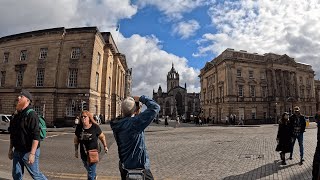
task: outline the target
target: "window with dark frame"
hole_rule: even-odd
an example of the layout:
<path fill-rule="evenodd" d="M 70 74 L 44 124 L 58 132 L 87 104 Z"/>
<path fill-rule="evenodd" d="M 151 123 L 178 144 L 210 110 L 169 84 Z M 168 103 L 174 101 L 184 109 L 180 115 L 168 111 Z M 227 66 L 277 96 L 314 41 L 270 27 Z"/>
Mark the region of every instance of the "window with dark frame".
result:
<path fill-rule="evenodd" d="M 249 70 L 249 78 L 252 79 L 254 78 L 253 70 Z"/>
<path fill-rule="evenodd" d="M 251 97 L 255 97 L 255 86 L 254 85 L 250 85 L 250 95 Z"/>
<path fill-rule="evenodd" d="M 97 65 L 99 66 L 100 65 L 101 55 L 98 51 L 97 60 Z"/>
<path fill-rule="evenodd" d="M 237 69 L 237 77 L 242 77 L 242 74 L 241 69 Z"/>
<path fill-rule="evenodd" d="M 4 55 L 4 61 L 2 62 L 7 63 L 8 63 L 9 59 L 9 52 L 5 52 Z"/>
<path fill-rule="evenodd" d="M 16 87 L 22 87 L 23 80 L 23 76 L 24 72 L 23 70 L 19 70 L 18 72 L 17 70 L 17 74 Z"/>
<path fill-rule="evenodd" d="M 40 49 L 39 59 L 46 59 L 47 57 L 48 52 L 48 48 L 40 48 Z"/>
<path fill-rule="evenodd" d="M 77 77 L 78 69 L 74 68 L 70 68 L 69 70 L 68 83 L 68 87 L 77 87 Z"/>
<path fill-rule="evenodd" d="M 24 61 L 27 60 L 27 50 L 22 50 L 20 53 L 20 61 Z"/>
<path fill-rule="evenodd" d="M 38 87 L 43 87 L 44 85 L 44 75 L 45 69 L 43 68 L 38 68 L 37 70 L 36 85 Z"/>
<path fill-rule="evenodd" d="M 1 71 L 1 72 L 0 76 L 1 75 L 0 79 L 1 77 L 0 82 L 0 87 L 4 87 L 5 83 L 6 73 L 6 71 Z"/>
<path fill-rule="evenodd" d="M 239 97 L 243 97 L 243 85 L 238 85 L 238 95 Z"/>
<path fill-rule="evenodd" d="M 79 59 L 80 57 L 80 48 L 78 47 L 74 47 L 73 49 L 72 47 L 71 55 L 71 59 Z"/>
<path fill-rule="evenodd" d="M 96 76 L 95 87 L 98 92 L 99 82 L 99 74 L 100 73 L 96 72 Z"/>

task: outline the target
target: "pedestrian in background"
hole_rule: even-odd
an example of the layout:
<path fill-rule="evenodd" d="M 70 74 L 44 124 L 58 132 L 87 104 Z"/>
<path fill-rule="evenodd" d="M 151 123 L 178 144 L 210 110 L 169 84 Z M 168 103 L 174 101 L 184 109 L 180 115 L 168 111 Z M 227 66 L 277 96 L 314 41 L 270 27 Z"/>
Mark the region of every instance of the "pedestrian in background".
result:
<path fill-rule="evenodd" d="M 277 143 L 276 151 L 281 151 L 280 153 L 280 157 L 282 161 L 281 165 L 286 165 L 285 157 L 285 153 L 289 153 L 292 152 L 292 129 L 290 125 L 289 118 L 289 113 L 285 112 L 286 113 L 283 113 L 281 118 L 279 122 L 279 126 L 277 135 L 277 139 L 278 145 Z"/>
<path fill-rule="evenodd" d="M 168 123 L 168 119 L 166 115 L 165 120 L 165 126 L 166 128 L 169 124 Z"/>
<path fill-rule="evenodd" d="M 79 124 L 80 121 L 79 118 L 80 120 L 79 116 L 76 116 L 74 123 L 74 127 L 75 129 L 78 124 Z"/>
<path fill-rule="evenodd" d="M 128 97 L 124 99 L 121 106 L 122 110 L 123 118 L 119 119 L 112 120 L 110 123 L 118 148 L 119 160 L 119 168 L 122 180 L 124 180 L 129 176 L 131 171 L 140 171 L 140 175 L 146 177 L 141 177 L 147 180 L 152 180 L 154 179 L 150 169 L 150 162 L 145 142 L 144 131 L 160 111 L 160 106 L 153 100 L 143 95 L 143 96 Z M 147 108 L 144 112 L 140 113 L 141 109 L 137 109 L 136 103 L 140 102 L 145 104 Z"/>
<path fill-rule="evenodd" d="M 320 170 L 320 112 L 317 112 L 315 116 L 315 121 L 317 124 L 318 131 L 317 132 L 317 144 L 313 160 L 312 178 L 312 180 L 320 180 L 320 172 L 319 174 Z"/>
<path fill-rule="evenodd" d="M 294 113 L 291 117 L 290 115 L 290 123 L 292 127 L 293 131 L 293 144 L 292 151 L 291 151 L 289 159 L 292 160 L 293 151 L 294 149 L 294 145 L 297 138 L 298 140 L 300 152 L 300 164 L 302 164 L 304 160 L 304 156 L 303 137 L 303 133 L 305 132 L 306 124 L 305 117 L 300 113 L 300 109 L 297 105 L 295 108 L 294 106 Z"/>
<path fill-rule="evenodd" d="M 40 136 L 39 119 L 35 111 L 32 111 L 29 113 L 26 112 L 33 107 L 31 105 L 32 100 L 32 96 L 27 90 L 22 90 L 20 95 L 18 97 L 18 101 L 16 107 L 17 112 L 14 116 L 10 123 L 10 145 L 8 155 L 9 159 L 13 161 L 12 176 L 14 180 L 19 180 L 23 179 L 24 169 L 26 167 L 30 175 L 34 179 L 45 180 L 47 179 L 44 175 L 39 169 L 40 143 Z"/>
<path fill-rule="evenodd" d="M 87 176 L 88 180 L 92 180 L 96 179 L 97 175 L 96 174 L 96 169 L 97 163 L 89 163 L 88 160 L 88 151 L 90 150 L 99 149 L 98 144 L 98 142 L 99 138 L 104 147 L 104 150 L 106 154 L 108 151 L 107 144 L 105 136 L 97 123 L 93 118 L 93 116 L 90 112 L 85 110 L 86 111 L 82 111 L 81 116 L 81 120 L 78 126 L 76 127 L 74 140 L 75 150 L 75 157 L 77 158 L 79 157 L 79 153 L 78 148 L 80 143 L 80 153 L 82 161 L 84 166 L 87 171 Z"/>

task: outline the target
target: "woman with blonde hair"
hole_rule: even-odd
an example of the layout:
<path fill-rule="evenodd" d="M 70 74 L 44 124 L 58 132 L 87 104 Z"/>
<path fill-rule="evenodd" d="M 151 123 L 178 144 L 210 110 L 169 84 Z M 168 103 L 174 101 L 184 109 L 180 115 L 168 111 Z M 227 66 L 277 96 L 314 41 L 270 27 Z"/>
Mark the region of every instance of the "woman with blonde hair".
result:
<path fill-rule="evenodd" d="M 88 111 L 82 111 L 80 118 L 81 119 L 78 126 L 76 127 L 74 140 L 75 150 L 75 157 L 78 158 L 79 156 L 78 152 L 79 154 L 78 148 L 80 143 L 80 153 L 83 164 L 87 171 L 88 180 L 92 180 L 96 179 L 96 167 L 97 163 L 89 163 L 88 160 L 88 151 L 91 150 L 98 149 L 98 138 L 102 142 L 104 147 L 105 153 L 108 151 L 106 139 L 99 126 L 95 120 L 93 118 L 92 114 Z"/>

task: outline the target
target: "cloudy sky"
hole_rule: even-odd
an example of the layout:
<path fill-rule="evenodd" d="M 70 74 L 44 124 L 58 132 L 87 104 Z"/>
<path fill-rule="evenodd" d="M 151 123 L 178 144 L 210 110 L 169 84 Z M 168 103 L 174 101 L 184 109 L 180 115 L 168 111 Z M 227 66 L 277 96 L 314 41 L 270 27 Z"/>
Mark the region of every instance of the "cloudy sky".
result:
<path fill-rule="evenodd" d="M 0 0 L 0 36 L 4 36 L 29 31 L 58 27 L 64 27 L 68 28 L 88 26 L 97 26 L 100 31 L 107 31 L 111 32 L 121 53 L 126 55 L 128 65 L 133 68 L 133 94 L 140 95 L 145 94 L 152 97 L 152 89 L 156 90 L 160 84 L 166 92 L 166 76 L 173 63 L 175 68 L 180 73 L 180 85 L 187 83 L 188 92 L 200 92 L 200 87 L 198 75 L 201 68 L 220 53 L 227 48 L 232 48 L 236 50 L 245 50 L 262 54 L 270 52 L 289 55 L 299 62 L 311 64 L 316 74 L 316 79 L 320 78 L 320 4 L 318 0 L 246 0 L 240 1 L 232 0 L 132 0 L 33 0 Z M 116 31 L 116 24 L 120 24 L 120 31 Z"/>

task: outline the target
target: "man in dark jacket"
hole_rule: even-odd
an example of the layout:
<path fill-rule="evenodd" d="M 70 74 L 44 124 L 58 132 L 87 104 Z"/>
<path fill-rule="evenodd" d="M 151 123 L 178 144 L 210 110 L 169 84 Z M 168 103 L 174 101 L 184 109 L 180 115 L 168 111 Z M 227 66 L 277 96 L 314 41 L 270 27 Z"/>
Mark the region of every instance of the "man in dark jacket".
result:
<path fill-rule="evenodd" d="M 40 138 L 39 119 L 36 113 L 33 111 L 27 114 L 27 112 L 31 107 L 32 96 L 27 90 L 22 90 L 21 94 L 18 97 L 18 102 L 16 108 L 17 113 L 10 122 L 10 145 L 8 155 L 9 159 L 13 160 L 13 164 L 12 175 L 14 180 L 18 180 L 23 179 L 24 166 L 25 166 L 33 179 L 37 179 L 46 180 L 47 178 L 40 172 L 39 167 L 40 143 Z"/>
<path fill-rule="evenodd" d="M 317 143 L 316 150 L 314 156 L 313 163 L 312 176 L 312 180 L 319 180 L 320 178 L 319 169 L 320 171 L 320 112 L 317 112 L 315 116 L 315 120 L 317 124 L 318 129 L 317 136 Z"/>
<path fill-rule="evenodd" d="M 122 110 L 123 118 L 114 120 L 109 123 L 113 131 L 114 136 L 117 143 L 120 162 L 119 163 L 119 168 L 121 175 L 122 180 L 125 180 L 128 173 L 127 169 L 144 169 L 145 175 L 145 180 L 152 180 L 153 178 L 150 168 L 149 156 L 146 147 L 144 133 L 145 128 L 149 125 L 159 112 L 161 107 L 153 100 L 145 96 L 139 97 L 128 97 L 123 101 L 121 106 Z M 140 102 L 146 105 L 147 109 L 140 114 Z"/>
<path fill-rule="evenodd" d="M 304 155 L 303 138 L 303 133 L 305 132 L 306 124 L 305 117 L 300 113 L 300 109 L 298 106 L 294 107 L 294 113 L 290 118 L 290 124 L 292 128 L 293 136 L 293 146 L 292 151 L 289 158 L 291 161 L 294 147 L 294 145 L 297 138 L 298 140 L 300 151 L 300 164 L 302 164 L 304 160 Z"/>

